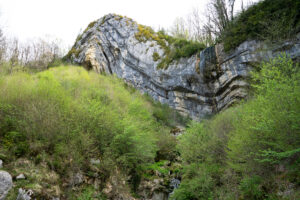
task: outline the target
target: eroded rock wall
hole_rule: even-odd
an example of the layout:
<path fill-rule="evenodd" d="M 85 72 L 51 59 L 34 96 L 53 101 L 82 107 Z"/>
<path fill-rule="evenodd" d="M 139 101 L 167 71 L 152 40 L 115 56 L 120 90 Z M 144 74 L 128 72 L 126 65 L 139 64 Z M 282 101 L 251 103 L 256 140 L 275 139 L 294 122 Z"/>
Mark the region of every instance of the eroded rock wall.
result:
<path fill-rule="evenodd" d="M 164 57 L 164 52 L 160 45 L 154 40 L 149 40 L 144 42 L 138 41 L 135 35 L 138 31 L 138 24 L 130 19 L 111 14 L 109 14 L 93 23 L 81 36 L 76 42 L 69 56 L 73 63 L 82 64 L 88 69 L 92 69 L 99 73 L 115 74 L 139 90 L 152 96 L 154 99 L 167 104 L 182 113 L 190 115 L 193 119 L 200 119 L 204 117 L 215 113 L 231 105 L 237 101 L 246 97 L 248 84 L 247 78 L 252 67 L 265 60 L 266 61 L 282 52 L 290 54 L 293 59 L 299 59 L 300 55 L 300 34 L 296 40 L 286 42 L 279 45 L 270 45 L 257 41 L 247 41 L 243 43 L 237 48 L 228 53 L 224 52 L 222 44 L 207 48 L 198 54 L 194 55 L 189 58 L 183 58 L 176 62 L 171 63 L 167 69 L 157 69 L 158 61 L 154 61 L 153 54 L 155 51 L 160 57 Z"/>

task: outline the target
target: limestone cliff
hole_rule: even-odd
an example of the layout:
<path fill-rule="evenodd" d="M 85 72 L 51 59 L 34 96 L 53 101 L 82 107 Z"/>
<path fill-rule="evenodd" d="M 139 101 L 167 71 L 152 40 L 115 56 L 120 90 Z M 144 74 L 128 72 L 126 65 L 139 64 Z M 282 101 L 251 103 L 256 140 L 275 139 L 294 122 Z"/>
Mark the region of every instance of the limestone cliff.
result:
<path fill-rule="evenodd" d="M 170 63 L 167 68 L 162 69 L 158 67 L 160 61 L 159 58 L 163 58 L 165 53 L 160 43 L 152 38 L 142 41 L 137 38 L 137 33 L 140 33 L 139 24 L 128 18 L 110 14 L 92 23 L 77 40 L 68 56 L 71 61 L 78 64 L 82 64 L 88 69 L 92 69 L 100 73 L 115 74 L 142 92 L 147 93 L 155 99 L 172 107 L 182 113 L 188 114 L 195 119 L 200 119 L 204 117 L 215 113 L 231 105 L 237 101 L 247 96 L 247 77 L 251 68 L 262 61 L 267 60 L 277 55 L 281 52 L 286 52 L 294 59 L 299 60 L 300 54 L 300 34 L 296 39 L 275 45 L 267 45 L 266 43 L 257 41 L 246 41 L 230 52 L 224 52 L 222 44 L 207 48 L 200 52 L 188 58 L 181 58 L 180 60 Z M 159 59 L 153 58 L 155 53 Z"/>

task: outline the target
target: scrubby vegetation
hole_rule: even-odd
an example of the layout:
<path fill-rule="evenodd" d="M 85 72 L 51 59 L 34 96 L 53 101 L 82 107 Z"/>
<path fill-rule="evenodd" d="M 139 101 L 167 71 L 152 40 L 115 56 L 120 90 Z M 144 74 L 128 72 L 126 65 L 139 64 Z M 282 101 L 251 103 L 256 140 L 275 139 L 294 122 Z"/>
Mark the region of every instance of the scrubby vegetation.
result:
<path fill-rule="evenodd" d="M 156 102 L 138 92 L 115 77 L 109 77 L 89 72 L 79 67 L 60 67 L 33 74 L 17 72 L 7 74 L 3 71 L 0 77 L 0 157 L 6 164 L 4 169 L 15 176 L 22 172 L 26 174 L 27 179 L 16 182 L 17 186 L 9 194 L 8 199 L 15 199 L 18 188 L 22 187 L 38 191 L 38 198 L 47 198 L 57 192 L 57 187 L 62 189 L 60 194 L 69 199 L 106 199 L 102 193 L 85 183 L 73 190 L 69 189 L 70 180 L 78 172 L 91 179 L 95 178 L 95 166 L 98 178 L 104 182 L 117 170 L 131 177 L 127 182 L 133 193 L 137 190 L 139 182 L 144 179 L 153 180 L 158 176 L 165 177 L 164 183 L 167 188 L 169 172 L 181 176 L 182 182 L 171 198 L 180 200 L 189 199 L 299 199 L 300 125 L 300 72 L 299 65 L 294 64 L 288 56 L 282 55 L 262 65 L 252 73 L 252 98 L 209 119 L 200 122 L 190 122 L 166 106 Z M 189 123 L 186 133 L 177 139 L 169 134 L 176 125 Z M 91 159 L 100 159 L 100 164 L 94 166 L 90 164 Z M 176 161 L 180 155 L 183 161 L 182 165 Z"/>
<path fill-rule="evenodd" d="M 163 30 L 156 32 L 150 27 L 145 26 L 141 25 L 138 25 L 138 31 L 135 35 L 136 39 L 141 42 L 154 41 L 164 50 L 164 54 L 160 59 L 159 55 L 158 55 L 154 53 L 153 56 L 154 61 L 156 61 L 160 60 L 159 64 L 157 66 L 158 69 L 165 69 L 174 61 L 178 61 L 180 58 L 189 57 L 202 50 L 206 47 L 204 44 L 195 41 L 187 40 L 183 38 L 175 38 L 166 34 Z"/>
<path fill-rule="evenodd" d="M 15 160 L 27 159 L 34 163 L 31 167 L 40 166 L 59 175 L 59 180 L 67 180 L 80 170 L 86 176 L 94 176 L 90 164 L 91 159 L 100 159 L 101 165 L 97 168 L 101 180 L 106 180 L 114 170 L 118 169 L 124 173 L 136 178 L 136 182 L 142 177 L 144 167 L 153 164 L 155 160 L 166 159 L 173 159 L 176 154 L 174 137 L 169 134 L 172 127 L 178 121 L 172 111 L 167 107 L 147 101 L 148 97 L 143 96 L 117 78 L 104 76 L 91 72 L 87 72 L 83 68 L 67 66 L 55 68 L 31 75 L 23 72 L 18 72 L 8 75 L 0 75 L 0 155 L 5 162 L 7 171 L 13 173 L 9 163 L 13 164 Z M 39 178 L 27 179 L 26 184 L 34 185 Z M 172 126 L 170 122 L 169 115 L 173 115 Z M 85 195 L 89 195 L 89 190 L 85 190 Z M 72 192 L 66 192 L 65 195 L 72 195 Z M 17 194 L 16 190 L 11 192 Z"/>
<path fill-rule="evenodd" d="M 217 43 L 224 43 L 225 51 L 229 51 L 235 48 L 245 41 L 248 40 L 258 40 L 272 42 L 277 42 L 294 38 L 296 34 L 300 32 L 300 2 L 297 0 L 260 0 L 255 3 L 250 3 L 253 1 L 220 0 L 209 0 L 205 14 L 201 14 L 197 8 L 194 8 L 192 12 L 188 14 L 185 18 L 181 17 L 175 20 L 169 31 L 174 36 L 179 36 L 186 39 L 192 39 L 205 44 L 211 46 Z M 241 7 L 238 6 L 238 2 L 242 2 Z"/>
<path fill-rule="evenodd" d="M 56 196 L 66 199 L 106 199 L 103 190 L 112 179 L 121 176 L 120 180 L 114 181 L 128 187 L 132 196 L 138 197 L 138 187 L 142 180 L 161 182 L 165 189 L 169 187 L 171 177 L 182 179 L 179 187 L 170 198 L 178 200 L 219 199 L 254 199 L 259 200 L 300 199 L 300 72 L 299 63 L 295 63 L 285 54 L 262 64 L 251 73 L 251 81 L 250 98 L 202 122 L 191 121 L 169 108 L 140 93 L 116 77 L 100 75 L 75 66 L 62 66 L 61 53 L 58 46 L 40 41 L 40 45 L 28 46 L 29 50 L 20 46 L 17 40 L 9 46 L 0 31 L 0 159 L 4 161 L 4 170 L 9 172 L 14 178 L 22 172 L 27 178 L 20 180 L 14 180 L 14 186 L 6 199 L 16 199 L 19 188 L 34 190 L 36 199 L 51 199 Z M 300 27 L 300 2 L 295 0 L 263 0 L 227 20 L 214 39 L 218 42 L 224 42 L 225 50 L 229 51 L 248 39 L 275 41 L 294 37 Z M 152 59 L 158 62 L 158 69 L 165 69 L 172 63 L 195 54 L 204 49 L 213 39 L 212 35 L 203 36 L 199 33 L 198 42 L 170 36 L 163 30 L 156 32 L 149 27 L 138 25 L 138 31 L 134 37 L 140 42 L 151 42 L 160 46 L 164 53 L 153 52 Z M 73 47 L 64 59 L 73 55 L 77 57 L 80 51 Z M 184 134 L 176 137 L 171 134 L 180 131 L 179 125 L 187 128 Z M 92 22 L 85 31 L 94 26 L 96 22 Z M 76 175 L 84 179 L 77 183 Z M 216 4 L 226 0 L 214 0 Z M 119 21 L 124 17 L 115 15 Z M 81 39 L 82 35 L 78 35 L 77 41 Z M 132 22 L 128 17 L 128 24 Z M 207 41 L 199 42 L 203 38 Z"/>
<path fill-rule="evenodd" d="M 260 69 L 252 73 L 253 81 L 253 98 L 221 113 L 208 120 L 198 123 L 194 122 L 190 124 L 185 134 L 180 137 L 178 147 L 184 162 L 184 168 L 182 178 L 182 183 L 172 198 L 181 200 L 188 199 L 299 199 L 300 175 L 300 74 L 299 64 L 295 65 L 287 55 L 282 56 L 261 65 Z"/>
<path fill-rule="evenodd" d="M 275 41 L 291 38 L 298 32 L 300 31 L 300 1 L 294 0 L 263 0 L 249 7 L 247 10 L 243 11 L 234 18 L 234 20 L 229 23 L 221 34 L 220 40 L 224 42 L 225 49 L 227 51 L 236 47 L 244 41 L 253 39 Z"/>

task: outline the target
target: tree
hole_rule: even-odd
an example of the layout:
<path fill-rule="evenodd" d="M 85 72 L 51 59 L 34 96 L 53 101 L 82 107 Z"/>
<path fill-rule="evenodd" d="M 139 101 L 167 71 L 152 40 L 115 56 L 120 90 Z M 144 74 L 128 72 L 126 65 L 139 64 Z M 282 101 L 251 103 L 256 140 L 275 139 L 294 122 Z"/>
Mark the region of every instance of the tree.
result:
<path fill-rule="evenodd" d="M 212 36 L 212 33 L 208 31 L 206 32 L 204 28 L 203 17 L 200 12 L 199 9 L 195 8 L 194 8 L 192 12 L 187 16 L 188 29 L 190 33 L 190 39 L 197 41 L 206 45 L 206 46 L 210 46 L 214 44 L 214 40 Z"/>
<path fill-rule="evenodd" d="M 4 35 L 1 26 L 0 28 L 0 64 L 2 63 L 5 57 L 6 51 L 6 39 Z M 1 16 L 1 12 L 0 14 Z"/>
<path fill-rule="evenodd" d="M 180 38 L 189 39 L 190 35 L 189 37 L 189 31 L 187 27 L 187 24 L 185 19 L 181 17 L 177 18 L 176 18 L 174 22 L 172 28 L 171 26 L 170 31 L 171 35 L 177 38 Z"/>
<path fill-rule="evenodd" d="M 2 63 L 5 57 L 6 49 L 6 40 L 1 28 L 0 29 L 0 64 Z"/>
<path fill-rule="evenodd" d="M 228 25 L 230 21 L 232 21 L 234 17 L 234 10 L 235 0 L 211 0 L 210 4 L 208 6 L 207 23 L 203 26 L 206 31 L 206 32 L 211 34 L 212 32 L 215 36 L 219 36 L 221 32 L 223 32 Z"/>

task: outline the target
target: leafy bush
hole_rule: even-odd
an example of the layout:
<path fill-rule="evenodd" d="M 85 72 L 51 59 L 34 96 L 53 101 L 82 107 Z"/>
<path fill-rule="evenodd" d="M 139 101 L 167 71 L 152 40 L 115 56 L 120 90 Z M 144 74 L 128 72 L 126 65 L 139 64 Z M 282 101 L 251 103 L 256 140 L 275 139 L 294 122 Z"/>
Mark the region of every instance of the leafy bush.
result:
<path fill-rule="evenodd" d="M 189 200 L 194 199 L 213 199 L 213 191 L 214 183 L 210 173 L 210 167 L 206 165 L 200 164 L 201 165 L 193 164 L 185 168 L 183 179 L 183 180 L 180 185 L 180 186 L 171 197 L 171 199 Z"/>
<path fill-rule="evenodd" d="M 285 54 L 267 63 L 263 63 L 260 72 L 253 72 L 254 81 L 257 81 L 253 85 L 256 94 L 254 99 L 245 104 L 239 114 L 239 122 L 234 124 L 235 129 L 229 142 L 228 146 L 230 150 L 228 153 L 232 166 L 238 165 L 237 169 L 249 171 L 257 169 L 257 172 L 271 172 L 275 165 L 270 162 L 265 163 L 266 159 L 271 159 L 270 161 L 277 158 L 273 156 L 275 152 L 280 153 L 287 157 L 282 157 L 276 162 L 282 164 L 286 161 L 294 162 L 299 147 L 300 115 L 300 84 L 299 80 L 300 75 L 299 66 L 294 64 Z M 245 163 L 245 168 L 240 164 L 236 163 Z M 274 152 L 268 155 L 267 152 Z M 291 151 L 295 153 L 287 153 Z"/>
<path fill-rule="evenodd" d="M 258 176 L 254 176 L 252 177 L 246 177 L 242 180 L 239 188 L 240 188 L 242 195 L 244 199 L 263 199 L 263 192 L 261 187 L 262 179 L 262 178 Z"/>
<path fill-rule="evenodd" d="M 154 173 L 155 175 L 155 171 L 156 171 L 162 174 L 163 175 L 167 175 L 169 172 L 169 170 L 164 167 L 167 161 L 161 160 L 163 161 L 160 161 L 150 165 L 146 165 L 142 167 L 142 168 L 144 172 L 144 176 L 149 177 L 153 176 Z"/>
<path fill-rule="evenodd" d="M 154 116 L 155 105 L 138 92 L 125 86 L 122 81 L 115 77 L 109 77 L 86 71 L 82 68 L 69 66 L 53 68 L 46 71 L 30 75 L 25 73 L 15 73 L 10 76 L 0 76 L 0 138 L 1 152 L 8 152 L 10 158 L 19 157 L 37 157 L 36 163 L 47 161 L 50 168 L 56 170 L 61 176 L 67 176 L 69 171 L 87 170 L 87 164 L 91 158 L 99 157 L 102 161 L 101 169 L 108 177 L 110 171 L 117 167 L 127 173 L 143 165 L 154 162 L 157 153 L 163 145 L 159 146 L 157 142 L 162 138 L 166 138 L 165 134 L 169 132 L 170 128 L 158 122 Z M 166 124 L 168 119 L 164 119 Z"/>
<path fill-rule="evenodd" d="M 94 199 L 100 200 L 104 200 L 108 198 L 105 198 L 103 194 L 99 193 L 101 194 L 95 194 L 96 192 L 94 188 L 90 187 L 87 187 L 83 189 L 82 193 L 78 196 L 77 200 L 96 200 Z"/>
<path fill-rule="evenodd" d="M 179 199 L 207 199 L 211 198 L 224 199 L 267 199 L 282 199 L 280 188 L 285 188 L 287 184 L 294 185 L 296 191 L 299 183 L 300 137 L 300 74 L 299 65 L 294 63 L 287 55 L 284 54 L 263 64 L 257 71 L 253 71 L 252 75 L 253 97 L 248 100 L 213 117 L 200 123 L 193 122 L 188 127 L 186 133 L 179 138 L 178 148 L 184 162 L 183 181 L 175 195 Z M 204 185 L 208 185 L 213 192 L 213 196 L 197 196 L 195 192 Z M 196 165 L 199 171 L 207 171 L 206 182 L 202 176 L 198 176 L 196 172 L 191 175 L 189 169 L 196 169 Z M 293 191 L 287 198 L 298 199 L 300 195 Z"/>
<path fill-rule="evenodd" d="M 243 42 L 247 40 L 252 39 L 275 41 L 292 37 L 294 35 L 300 30 L 300 16 L 299 12 L 300 8 L 300 2 L 295 0 L 264 0 L 255 4 L 239 14 L 227 27 L 222 34 L 221 39 L 224 43 L 225 50 L 227 51 L 236 47 Z"/>

